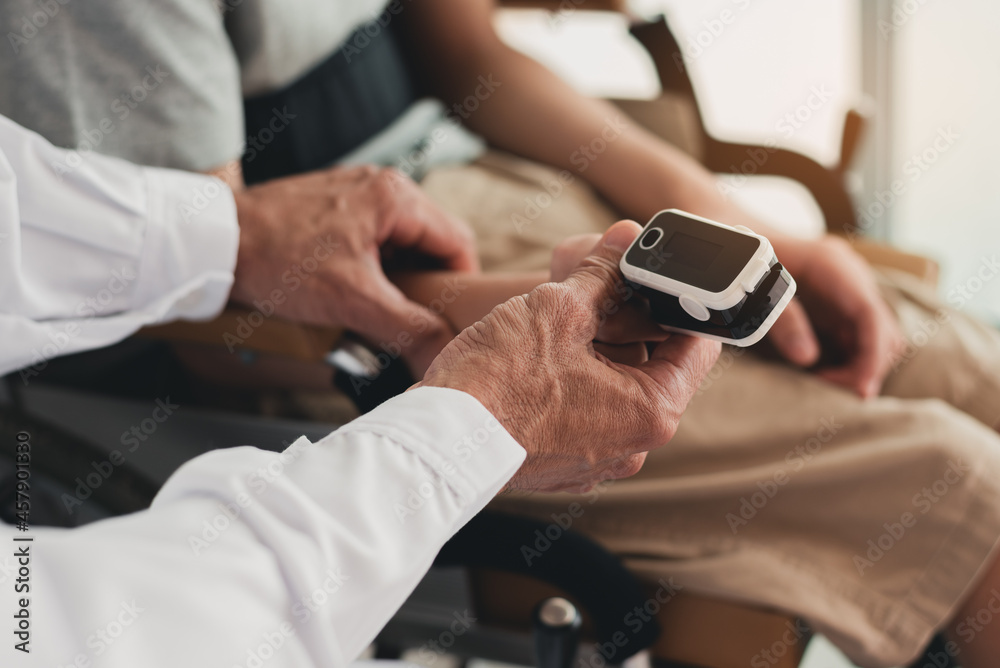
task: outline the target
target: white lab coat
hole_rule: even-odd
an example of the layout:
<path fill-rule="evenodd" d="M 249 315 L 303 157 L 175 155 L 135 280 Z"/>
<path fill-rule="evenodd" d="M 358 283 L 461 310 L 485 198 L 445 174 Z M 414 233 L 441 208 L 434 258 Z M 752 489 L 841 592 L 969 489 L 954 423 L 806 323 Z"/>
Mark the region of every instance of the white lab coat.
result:
<path fill-rule="evenodd" d="M 452 389 L 420 388 L 396 398 L 313 444 L 302 438 L 280 454 L 247 447 L 218 451 L 193 459 L 171 477 L 149 510 L 72 530 L 0 527 L 0 653 L 2 666 L 278 667 L 342 666 L 359 655 L 415 586 L 444 542 L 496 494 L 524 461 L 525 452 L 474 397 Z M 232 194 L 214 179 L 55 149 L 37 136 L 0 117 L 0 373 L 22 368 L 41 373 L 50 357 L 114 343 L 145 324 L 176 318 L 208 318 L 224 305 L 232 280 L 238 236 Z M 28 614 L 29 654 L 17 650 L 19 615 Z"/>

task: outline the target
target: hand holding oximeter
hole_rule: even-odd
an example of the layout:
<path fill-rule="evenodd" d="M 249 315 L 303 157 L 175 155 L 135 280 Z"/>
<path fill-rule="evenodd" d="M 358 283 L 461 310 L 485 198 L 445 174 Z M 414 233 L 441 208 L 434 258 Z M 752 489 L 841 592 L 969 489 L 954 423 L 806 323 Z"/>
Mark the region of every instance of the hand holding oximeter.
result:
<path fill-rule="evenodd" d="M 652 318 L 666 329 L 744 347 L 757 343 L 767 332 L 794 296 L 796 285 L 790 274 L 779 264 L 768 239 L 742 226 L 732 227 L 671 208 L 656 214 L 624 254 L 619 265 L 626 279 L 637 286 L 639 293 L 648 299 Z"/>

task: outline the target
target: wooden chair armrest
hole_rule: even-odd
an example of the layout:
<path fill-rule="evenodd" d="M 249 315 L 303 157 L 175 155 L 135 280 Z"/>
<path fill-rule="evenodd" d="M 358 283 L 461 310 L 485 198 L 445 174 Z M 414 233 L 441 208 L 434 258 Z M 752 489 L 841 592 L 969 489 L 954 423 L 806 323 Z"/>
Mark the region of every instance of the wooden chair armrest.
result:
<path fill-rule="evenodd" d="M 855 237 L 850 241 L 855 250 L 873 266 L 889 268 L 903 271 L 916 277 L 929 286 L 936 287 L 939 279 L 939 264 L 932 259 L 922 256 L 905 252 L 881 243 Z"/>
<path fill-rule="evenodd" d="M 258 312 L 229 306 L 217 319 L 205 322 L 180 321 L 144 328 L 138 333 L 139 337 L 179 343 L 194 343 L 280 355 L 307 362 L 322 362 L 343 334 L 343 330 L 294 323 L 274 317 L 264 317 Z"/>

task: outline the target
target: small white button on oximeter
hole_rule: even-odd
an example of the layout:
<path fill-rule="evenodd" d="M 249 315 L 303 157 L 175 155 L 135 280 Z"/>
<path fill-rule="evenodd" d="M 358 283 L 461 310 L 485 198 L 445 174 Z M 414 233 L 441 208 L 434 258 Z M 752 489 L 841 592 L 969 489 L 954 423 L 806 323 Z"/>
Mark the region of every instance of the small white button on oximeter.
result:
<path fill-rule="evenodd" d="M 711 318 L 711 313 L 708 308 L 689 295 L 681 295 L 678 300 L 682 308 L 692 317 L 699 321 L 707 321 Z"/>

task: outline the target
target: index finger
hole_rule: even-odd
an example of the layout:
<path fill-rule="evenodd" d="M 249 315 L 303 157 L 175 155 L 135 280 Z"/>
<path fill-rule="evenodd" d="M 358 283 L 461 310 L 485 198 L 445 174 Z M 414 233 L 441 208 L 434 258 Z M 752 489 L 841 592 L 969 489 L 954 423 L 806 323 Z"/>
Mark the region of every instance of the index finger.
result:
<path fill-rule="evenodd" d="M 481 269 L 473 230 L 462 221 L 443 211 L 438 211 L 427 215 L 424 220 L 415 220 L 420 226 L 415 241 L 409 246 L 420 253 L 439 259 L 446 269 L 463 272 L 477 272 Z"/>
<path fill-rule="evenodd" d="M 873 305 L 869 305 L 857 312 L 854 322 L 855 351 L 853 357 L 845 366 L 820 370 L 819 375 L 831 382 L 853 388 L 860 396 L 867 398 L 877 395 L 890 362 L 890 343 L 880 325 L 878 312 Z"/>
<path fill-rule="evenodd" d="M 480 268 L 474 233 L 467 224 L 440 208 L 411 182 L 406 186 L 413 189 L 409 197 L 402 196 L 397 199 L 398 214 L 385 231 L 384 238 L 380 240 L 380 245 L 388 243 L 401 248 L 407 248 L 441 261 L 445 268 L 465 272 L 478 272 Z M 402 175 L 390 175 L 389 178 L 404 179 Z M 393 188 L 399 187 L 394 183 Z"/>
<path fill-rule="evenodd" d="M 430 309 L 410 300 L 400 289 L 389 281 L 377 266 L 371 266 L 363 282 L 359 284 L 357 291 L 357 302 L 354 306 L 355 320 L 354 330 L 387 352 L 393 348 L 404 359 L 415 377 L 420 379 L 433 360 L 456 334 L 445 318 Z"/>
<path fill-rule="evenodd" d="M 716 362 L 721 351 L 721 344 L 707 339 L 674 333 L 665 341 L 659 343 L 653 351 L 648 361 L 636 367 L 668 393 L 672 400 L 683 401 L 674 405 L 683 408 L 692 397 Z"/>

